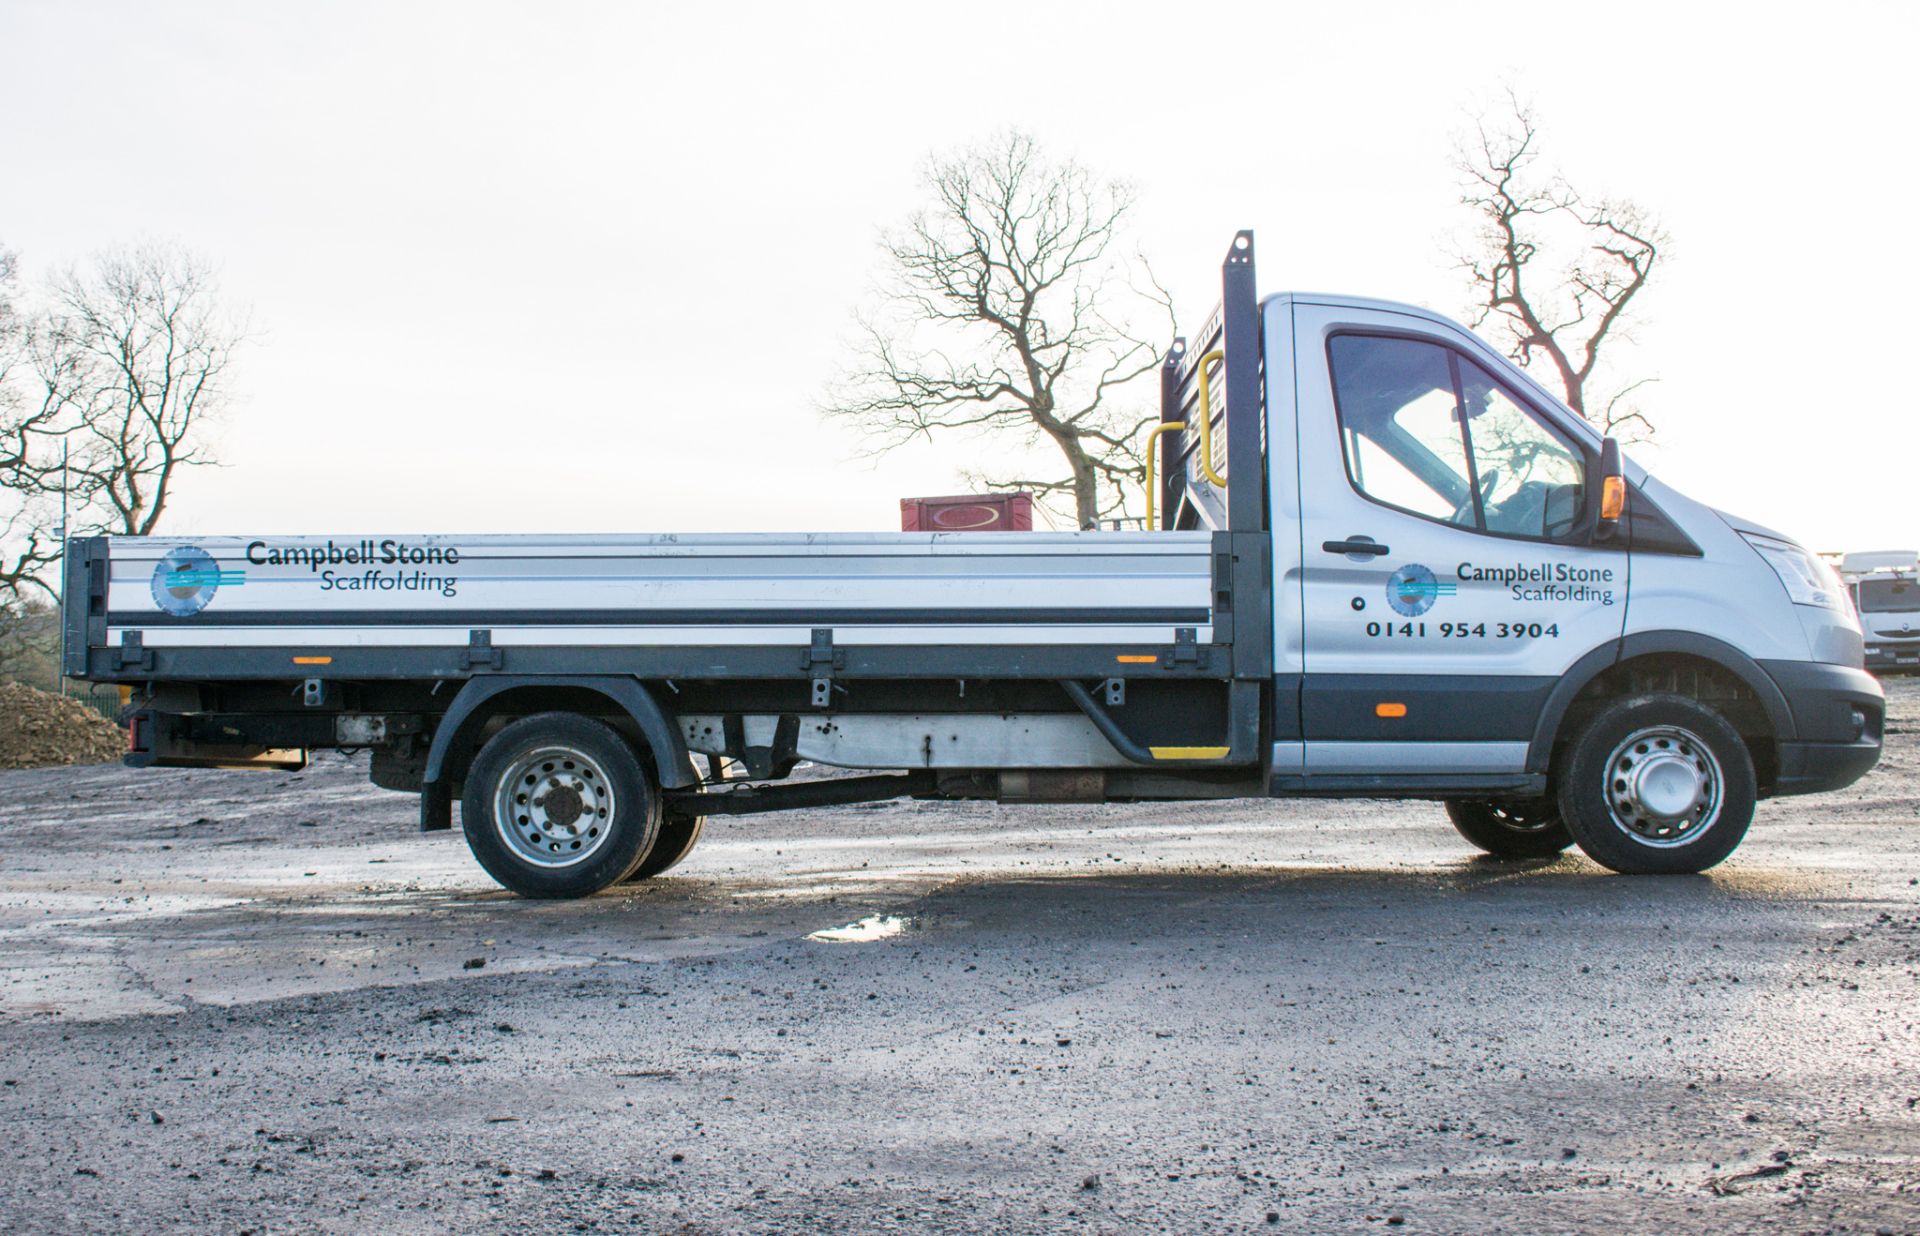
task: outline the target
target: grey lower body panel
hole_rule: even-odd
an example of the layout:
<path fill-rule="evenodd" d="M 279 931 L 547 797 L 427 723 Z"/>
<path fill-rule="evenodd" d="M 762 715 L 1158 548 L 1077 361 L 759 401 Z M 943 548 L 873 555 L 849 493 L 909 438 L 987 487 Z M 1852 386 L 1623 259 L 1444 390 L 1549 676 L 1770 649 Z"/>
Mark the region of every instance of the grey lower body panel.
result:
<path fill-rule="evenodd" d="M 1273 760 L 1274 768 L 1297 768 L 1308 777 L 1318 774 L 1363 775 L 1456 775 L 1511 774 L 1523 771 L 1529 744 L 1522 741 L 1473 742 L 1455 741 L 1425 742 L 1413 741 L 1367 742 L 1347 741 L 1310 741 L 1303 743 L 1274 743 Z"/>
<path fill-rule="evenodd" d="M 1275 742 L 1269 788 L 1270 795 L 1406 798 L 1536 797 L 1546 792 L 1546 777 L 1523 769 L 1529 744 L 1522 742 L 1321 742 Z"/>

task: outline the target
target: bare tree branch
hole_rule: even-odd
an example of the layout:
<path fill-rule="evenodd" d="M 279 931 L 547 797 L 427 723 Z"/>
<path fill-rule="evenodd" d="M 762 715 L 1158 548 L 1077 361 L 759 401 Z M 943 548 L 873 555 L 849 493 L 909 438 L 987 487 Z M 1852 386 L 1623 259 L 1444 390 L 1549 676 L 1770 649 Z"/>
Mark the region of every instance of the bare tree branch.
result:
<path fill-rule="evenodd" d="M 1472 138 L 1461 143 L 1455 161 L 1462 178 L 1462 203 L 1474 214 L 1478 228 L 1458 260 L 1474 291 L 1473 326 L 1497 326 L 1506 336 L 1509 355 L 1525 368 L 1540 360 L 1554 372 L 1569 407 L 1601 425 L 1606 432 L 1649 436 L 1653 424 L 1640 409 L 1623 407 L 1619 398 L 1645 381 L 1631 383 L 1606 399 L 1594 390 L 1609 341 L 1624 338 L 1634 302 L 1670 241 L 1661 226 L 1638 206 L 1620 199 L 1586 199 L 1561 177 L 1537 174 L 1539 129 L 1530 105 L 1508 88 L 1499 120 L 1476 117 Z"/>
<path fill-rule="evenodd" d="M 969 477 L 996 487 L 1018 484 L 1044 498 L 1071 496 L 1076 523 L 1083 527 L 1126 510 L 1129 494 L 1145 480 L 1143 462 L 1131 442 L 1139 426 L 1152 419 L 1150 402 L 1132 392 L 1158 366 L 1158 331 L 1172 335 L 1171 302 L 1141 261 L 1116 258 L 1113 250 L 1133 198 L 1126 185 L 1098 180 L 1074 162 L 1049 162 L 1030 136 L 1012 131 L 981 147 L 930 161 L 925 179 L 933 204 L 883 241 L 888 271 L 878 308 L 860 319 L 860 357 L 825 401 L 823 413 L 851 422 L 879 455 L 911 442 L 970 432 L 1021 448 L 1051 445 L 1064 458 L 1066 477 L 1038 481 L 997 469 L 975 470 Z M 1131 283 L 1129 266 L 1144 271 L 1150 293 Z M 1132 324 L 1150 314 L 1153 338 Z"/>
<path fill-rule="evenodd" d="M 48 281 L 43 304 L 24 314 L 13 309 L 11 254 L 0 274 L 7 308 L 0 315 L 0 528 L 0 596 L 18 597 L 31 588 L 47 592 L 46 569 L 61 553 L 55 515 L 64 496 L 72 533 L 151 534 L 162 520 L 182 470 L 212 462 L 203 431 L 227 400 L 225 380 L 245 330 L 222 312 L 207 264 L 175 247 L 151 244 L 101 253 L 86 268 L 71 268 Z"/>

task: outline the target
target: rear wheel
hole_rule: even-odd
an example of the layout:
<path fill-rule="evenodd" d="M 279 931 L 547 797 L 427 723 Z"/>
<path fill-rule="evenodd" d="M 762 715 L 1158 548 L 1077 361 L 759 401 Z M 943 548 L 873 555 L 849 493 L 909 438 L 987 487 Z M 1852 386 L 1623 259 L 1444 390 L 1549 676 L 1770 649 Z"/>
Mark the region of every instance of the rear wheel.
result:
<path fill-rule="evenodd" d="M 532 898 L 571 898 L 589 895 L 621 881 L 651 850 L 660 827 L 660 800 L 649 772 L 623 736 L 599 721 L 567 713 L 545 713 L 513 721 L 484 746 L 467 775 L 462 806 L 463 831 L 475 858 L 496 881 L 517 894 Z"/>
<path fill-rule="evenodd" d="M 1599 864 L 1622 873 L 1696 873 L 1724 860 L 1741 842 L 1752 819 L 1757 793 L 1755 769 L 1744 740 L 1720 714 L 1690 697 L 1656 693 L 1619 700 L 1584 723 L 1565 754 L 1558 780 L 1561 814 L 1582 850 Z"/>
<path fill-rule="evenodd" d="M 692 852 L 703 832 L 706 817 L 688 815 L 676 810 L 664 810 L 658 835 L 651 850 L 624 880 L 629 884 L 664 873 L 679 864 Z"/>
<path fill-rule="evenodd" d="M 1553 857 L 1573 844 L 1573 838 L 1559 814 L 1557 806 L 1548 799 L 1503 801 L 1449 801 L 1445 805 L 1450 821 L 1465 839 L 1487 853 L 1504 858 Z"/>

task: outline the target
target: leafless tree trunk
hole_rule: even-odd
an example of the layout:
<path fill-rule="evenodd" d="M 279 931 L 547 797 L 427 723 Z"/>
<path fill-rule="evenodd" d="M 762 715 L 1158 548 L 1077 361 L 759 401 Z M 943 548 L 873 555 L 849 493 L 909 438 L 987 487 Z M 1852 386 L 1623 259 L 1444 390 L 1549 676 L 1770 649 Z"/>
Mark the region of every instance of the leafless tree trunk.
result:
<path fill-rule="evenodd" d="M 205 423 L 226 401 L 224 381 L 244 329 L 222 312 L 208 266 L 189 253 L 164 245 L 104 252 L 86 268 L 63 272 L 49 282 L 43 304 L 18 313 L 11 305 L 0 325 L 0 503 L 0 596 L 22 597 L 30 591 L 52 594 L 45 572 L 61 553 L 54 515 L 64 498 L 72 533 L 151 534 L 161 520 L 182 469 L 211 462 L 204 440 Z"/>
<path fill-rule="evenodd" d="M 1122 513 L 1145 479 L 1139 432 L 1158 412 L 1134 382 L 1157 369 L 1159 345 L 1134 328 L 1136 317 L 1149 316 L 1172 336 L 1171 304 L 1144 264 L 1114 255 L 1132 196 L 1124 185 L 1099 180 L 1072 161 L 1050 162 L 1026 134 L 1013 132 L 984 146 L 931 161 L 926 179 L 935 203 L 884 242 L 889 267 L 879 308 L 862 317 L 863 356 L 822 409 L 855 425 L 881 454 L 915 440 L 972 432 L 1024 448 L 1049 444 L 1060 454 L 1064 473 L 1029 478 L 1000 466 L 971 470 L 968 477 L 988 486 L 1029 489 L 1042 498 L 1069 498 L 1079 527 Z"/>
<path fill-rule="evenodd" d="M 1556 376 L 1568 405 L 1609 432 L 1640 438 L 1652 433 L 1652 423 L 1631 398 L 1652 379 L 1608 383 L 1601 365 L 1603 347 L 1630 337 L 1632 303 L 1645 286 L 1669 238 L 1657 221 L 1629 200 L 1585 197 L 1559 176 L 1536 175 L 1539 130 L 1531 107 L 1509 91 L 1501 118 L 1477 117 L 1473 135 L 1458 153 L 1457 166 L 1463 177 L 1462 203 L 1475 214 L 1477 227 L 1470 248 L 1459 257 L 1474 290 L 1473 326 L 1494 324 L 1504 329 L 1511 357 L 1526 368 L 1543 357 Z"/>

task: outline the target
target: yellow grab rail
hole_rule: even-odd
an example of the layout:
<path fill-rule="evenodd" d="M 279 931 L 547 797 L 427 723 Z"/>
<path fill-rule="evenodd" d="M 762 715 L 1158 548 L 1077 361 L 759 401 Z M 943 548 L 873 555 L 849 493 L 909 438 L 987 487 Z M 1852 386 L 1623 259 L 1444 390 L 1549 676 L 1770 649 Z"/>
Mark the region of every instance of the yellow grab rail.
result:
<path fill-rule="evenodd" d="M 1161 422 L 1150 431 L 1146 451 L 1146 475 L 1145 480 L 1146 512 L 1144 525 L 1147 531 L 1158 530 L 1156 519 L 1156 497 L 1160 486 L 1160 482 L 1156 460 L 1156 449 L 1159 438 L 1166 433 L 1184 430 L 1187 426 L 1185 421 Z"/>
<path fill-rule="evenodd" d="M 1198 390 L 1200 430 L 1200 451 L 1202 470 L 1207 480 L 1217 486 L 1227 487 L 1228 477 L 1215 471 L 1212 462 L 1210 437 L 1211 414 L 1208 366 L 1215 362 L 1224 360 L 1224 350 L 1216 349 L 1202 356 L 1198 364 Z"/>
<path fill-rule="evenodd" d="M 1202 471 L 1207 480 L 1217 486 L 1226 487 L 1228 478 L 1214 469 L 1211 454 L 1211 404 L 1208 366 L 1224 360 L 1224 350 L 1216 349 L 1202 356 L 1197 367 L 1200 434 L 1199 452 Z M 1187 421 L 1168 421 L 1160 423 L 1150 430 L 1146 451 L 1146 505 L 1145 526 L 1148 531 L 1156 530 L 1156 498 L 1160 484 L 1156 462 L 1156 449 L 1159 438 L 1165 434 L 1186 429 Z"/>

